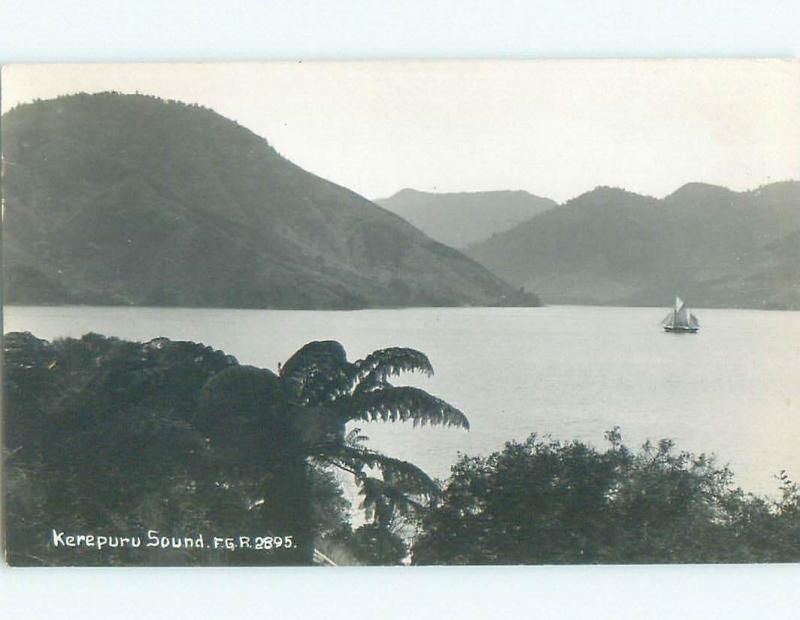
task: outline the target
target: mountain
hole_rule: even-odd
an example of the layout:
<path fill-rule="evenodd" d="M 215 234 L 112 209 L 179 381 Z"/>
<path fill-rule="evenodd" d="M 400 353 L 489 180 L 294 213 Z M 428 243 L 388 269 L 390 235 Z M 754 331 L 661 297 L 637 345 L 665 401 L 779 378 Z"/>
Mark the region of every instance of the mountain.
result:
<path fill-rule="evenodd" d="M 468 254 L 511 283 L 535 290 L 547 303 L 640 305 L 668 305 L 677 293 L 699 307 L 800 308 L 800 181 L 777 182 L 748 192 L 735 192 L 723 187 L 697 183 L 687 184 L 662 200 L 609 187 L 599 187 L 466 250 Z"/>
<path fill-rule="evenodd" d="M 505 231 L 530 218 L 555 206 L 556 202 L 521 191 L 497 191 L 462 193 L 428 193 L 404 188 L 392 196 L 375 202 L 406 220 L 433 238 L 452 247 L 461 248 L 485 240 L 493 234 Z"/>
<path fill-rule="evenodd" d="M 351 191 L 309 173 L 280 156 L 263 138 L 206 108 L 147 96 L 106 93 L 73 95 L 19 106 L 3 115 L 5 303 L 29 304 L 132 304 L 162 306 L 347 309 L 369 307 L 535 304 L 535 297 L 522 294 L 461 253 L 431 239 L 405 221 Z"/>

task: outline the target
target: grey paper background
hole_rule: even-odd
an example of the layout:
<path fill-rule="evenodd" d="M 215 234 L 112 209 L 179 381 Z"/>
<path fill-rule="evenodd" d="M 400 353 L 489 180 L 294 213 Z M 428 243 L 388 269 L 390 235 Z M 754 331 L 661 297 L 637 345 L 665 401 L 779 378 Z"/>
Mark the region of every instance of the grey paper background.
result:
<path fill-rule="evenodd" d="M 800 56 L 800 5 L 795 1 L 708 1 L 504 2 L 448 1 L 440 2 L 309 1 L 167 2 L 155 0 L 93 2 L 86 0 L 51 2 L 0 2 L 0 62 L 211 60 L 406 58 L 687 57 Z M 158 618 L 241 617 L 412 618 L 556 617 L 560 618 L 789 617 L 797 612 L 800 566 L 661 566 L 657 567 L 568 567 L 400 569 L 230 569 L 0 570 L 0 612 L 4 618 Z"/>

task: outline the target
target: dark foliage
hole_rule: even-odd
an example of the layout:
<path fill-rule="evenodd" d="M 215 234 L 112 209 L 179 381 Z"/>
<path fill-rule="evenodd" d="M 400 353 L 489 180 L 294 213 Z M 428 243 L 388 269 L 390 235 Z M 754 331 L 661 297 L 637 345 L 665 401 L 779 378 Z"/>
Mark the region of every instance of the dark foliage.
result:
<path fill-rule="evenodd" d="M 13 564 L 311 564 L 313 549 L 329 536 L 352 547 L 346 554 L 357 561 L 400 561 L 406 553 L 388 530 L 437 488 L 416 466 L 367 449 L 357 429 L 347 433 L 344 425 L 377 410 L 385 420 L 408 419 L 466 426 L 466 418 L 453 407 L 417 389 L 412 403 L 404 391 L 389 384 L 388 377 L 407 371 L 433 372 L 428 359 L 415 350 L 397 348 L 377 351 L 363 360 L 349 363 L 339 342 L 310 342 L 285 363 L 279 376 L 268 370 L 239 365 L 235 359 L 203 345 L 160 338 L 142 344 L 94 335 L 48 343 L 26 332 L 5 335 L 5 508 L 8 560 Z M 245 550 L 152 549 L 53 549 L 48 539 L 53 528 L 74 533 L 103 532 L 121 535 L 157 530 L 165 536 L 209 535 L 294 536 L 295 546 L 265 553 Z M 360 486 L 370 520 L 367 529 L 350 532 L 349 506 L 332 471 L 335 467 L 349 472 Z M 366 550 L 372 540 L 381 542 L 371 556 Z"/>
<path fill-rule="evenodd" d="M 377 523 L 370 523 L 361 526 L 354 531 L 350 543 L 352 549 L 355 556 L 363 565 L 396 565 L 401 563 L 407 555 L 408 551 L 404 538 L 396 532 Z"/>
<path fill-rule="evenodd" d="M 338 563 L 396 564 L 406 560 L 409 536 L 414 538 L 412 560 L 419 564 L 603 563 L 797 561 L 800 557 L 800 490 L 784 474 L 780 480 L 783 495 L 777 502 L 755 497 L 733 487 L 731 472 L 705 457 L 676 452 L 668 440 L 633 451 L 623 446 L 618 431 L 609 432 L 610 448 L 602 452 L 580 442 L 543 441 L 534 435 L 526 443 L 514 443 L 486 458 L 462 457 L 442 488 L 414 465 L 368 449 L 360 429 L 346 426 L 365 419 L 468 426 L 462 413 L 425 392 L 392 385 L 388 379 L 406 371 L 432 372 L 429 360 L 416 350 L 390 347 L 350 363 L 341 344 L 331 341 L 308 343 L 285 363 L 278 373 L 238 364 L 234 358 L 199 344 L 158 339 L 139 344 L 96 335 L 46 342 L 26 333 L 12 333 L 4 339 L 4 451 L 6 551 L 11 564 L 310 564 L 315 548 Z M 145 549 L 55 549 L 48 543 L 51 528 L 77 533 L 96 531 L 122 535 L 157 530 L 165 536 L 210 535 L 295 536 L 296 547 L 264 553 L 251 550 Z M 335 470 L 346 472 L 357 483 L 366 522 L 354 531 Z"/>
<path fill-rule="evenodd" d="M 797 561 L 800 557 L 800 492 L 785 476 L 781 480 L 783 497 L 775 503 L 746 494 L 733 486 L 731 472 L 705 457 L 675 452 L 670 441 L 644 445 L 637 453 L 622 445 L 618 431 L 607 434 L 612 446 L 603 452 L 579 442 L 544 441 L 533 435 L 524 443 L 508 443 L 503 451 L 484 458 L 463 457 L 454 467 L 441 497 L 424 513 L 413 549 L 413 561 L 418 564 L 510 564 L 720 562 Z"/>

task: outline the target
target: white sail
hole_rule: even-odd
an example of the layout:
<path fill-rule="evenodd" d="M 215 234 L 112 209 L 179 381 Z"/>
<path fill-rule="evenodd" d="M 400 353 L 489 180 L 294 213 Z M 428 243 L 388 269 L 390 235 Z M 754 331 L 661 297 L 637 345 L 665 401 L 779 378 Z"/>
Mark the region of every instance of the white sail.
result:
<path fill-rule="evenodd" d="M 696 332 L 699 327 L 699 321 L 686 304 L 680 297 L 676 296 L 675 301 L 675 307 L 661 322 L 664 327 L 667 331 L 688 332 Z"/>

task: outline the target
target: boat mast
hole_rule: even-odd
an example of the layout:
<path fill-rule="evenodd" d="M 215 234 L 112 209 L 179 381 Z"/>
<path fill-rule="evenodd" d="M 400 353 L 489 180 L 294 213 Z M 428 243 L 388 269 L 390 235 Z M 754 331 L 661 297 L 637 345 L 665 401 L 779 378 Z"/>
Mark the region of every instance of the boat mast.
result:
<path fill-rule="evenodd" d="M 673 314 L 672 327 L 675 328 L 677 327 L 677 319 L 680 308 L 682 301 L 678 296 L 676 296 L 675 303 L 675 308 Z"/>

